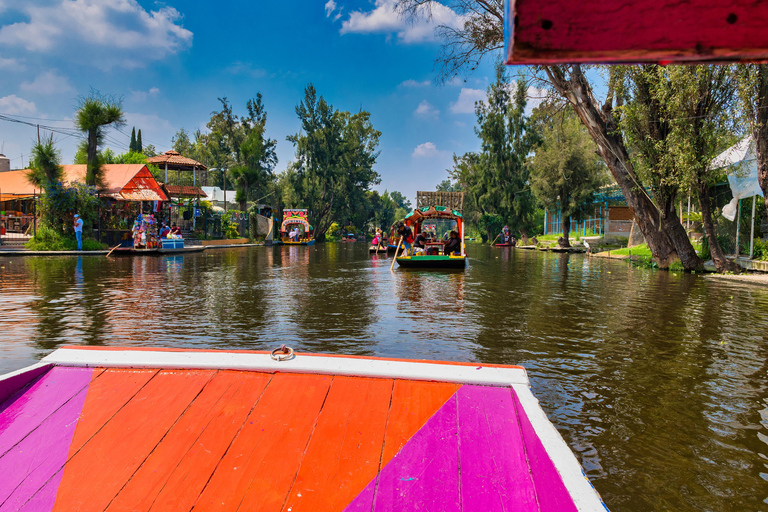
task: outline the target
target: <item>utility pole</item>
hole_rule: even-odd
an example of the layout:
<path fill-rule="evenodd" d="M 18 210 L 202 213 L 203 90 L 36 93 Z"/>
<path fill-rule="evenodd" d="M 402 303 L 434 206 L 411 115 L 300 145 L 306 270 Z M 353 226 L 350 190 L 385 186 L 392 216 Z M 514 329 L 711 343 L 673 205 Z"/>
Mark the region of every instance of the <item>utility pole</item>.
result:
<path fill-rule="evenodd" d="M 40 140 L 40 127 L 38 123 L 37 128 L 37 133 L 38 145 L 39 145 L 41 141 Z"/>

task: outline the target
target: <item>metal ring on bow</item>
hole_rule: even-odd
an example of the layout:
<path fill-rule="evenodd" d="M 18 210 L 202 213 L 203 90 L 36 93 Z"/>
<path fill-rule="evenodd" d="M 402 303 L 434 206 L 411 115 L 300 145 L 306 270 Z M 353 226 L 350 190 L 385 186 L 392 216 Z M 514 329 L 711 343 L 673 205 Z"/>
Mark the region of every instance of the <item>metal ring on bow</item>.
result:
<path fill-rule="evenodd" d="M 285 361 L 295 358 L 293 349 L 283 344 L 278 348 L 274 349 L 270 354 L 271 358 L 276 361 Z"/>

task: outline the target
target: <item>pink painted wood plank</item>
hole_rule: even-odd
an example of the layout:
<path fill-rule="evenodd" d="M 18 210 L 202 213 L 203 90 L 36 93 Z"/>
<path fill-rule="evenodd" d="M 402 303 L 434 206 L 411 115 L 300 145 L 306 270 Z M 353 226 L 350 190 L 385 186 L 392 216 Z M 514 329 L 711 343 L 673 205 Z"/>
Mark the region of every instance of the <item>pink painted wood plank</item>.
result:
<path fill-rule="evenodd" d="M 516 393 L 512 390 L 515 405 L 525 446 L 529 464 L 533 478 L 541 512 L 576 512 L 577 509 L 559 474 L 550 457 L 532 426 Z"/>
<path fill-rule="evenodd" d="M 93 370 L 85 368 L 73 368 L 57 367 L 52 369 L 19 396 L 0 413 L 0 456 L 6 453 L 75 395 L 86 387 L 90 381 Z"/>
<path fill-rule="evenodd" d="M 581 0 L 577 2 L 566 0 L 506 0 L 511 5 L 506 21 L 514 42 L 508 64 L 523 63 L 681 61 L 708 60 L 712 61 L 765 60 L 768 56 L 768 33 L 764 30 L 768 19 L 768 4 L 761 2 L 746 2 L 742 0 L 634 0 L 630 2 L 621 2 L 614 0 Z"/>
<path fill-rule="evenodd" d="M 510 388 L 505 388 L 463 385 L 457 393 L 459 429 L 462 504 L 464 512 L 529 512 L 538 511 L 535 490 L 526 458 L 524 445 Z"/>
<path fill-rule="evenodd" d="M 457 400 L 454 394 L 437 412 L 411 439 L 354 501 L 344 511 L 389 512 L 426 511 L 457 512 L 461 510 L 459 490 L 459 473 Z"/>
<path fill-rule="evenodd" d="M 7 405 L 11 405 L 9 399 L 14 399 L 25 391 L 25 387 L 33 381 L 51 369 L 51 365 L 39 367 L 0 381 L 0 413 L 4 410 Z"/>
<path fill-rule="evenodd" d="M 0 500 L 0 511 L 18 510 L 51 480 L 50 488 L 55 490 L 61 477 L 61 470 L 67 459 L 69 448 L 86 395 L 86 387 L 90 381 L 93 371 L 88 368 L 77 372 L 66 372 L 66 385 L 72 388 L 80 388 L 78 392 L 48 417 L 33 431 L 0 458 Z M 55 496 L 55 492 L 45 494 L 45 499 L 38 501 L 38 510 L 51 510 Z M 65 379 L 57 377 L 59 383 L 63 383 Z M 58 479 L 51 479 L 58 474 Z"/>

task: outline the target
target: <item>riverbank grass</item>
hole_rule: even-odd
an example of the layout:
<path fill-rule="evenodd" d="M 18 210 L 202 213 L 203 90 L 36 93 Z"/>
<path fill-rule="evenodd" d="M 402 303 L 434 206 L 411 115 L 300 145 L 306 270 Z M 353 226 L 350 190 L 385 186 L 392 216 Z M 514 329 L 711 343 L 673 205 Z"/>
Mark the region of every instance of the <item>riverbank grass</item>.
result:
<path fill-rule="evenodd" d="M 35 251 L 73 251 L 77 250 L 77 242 L 75 237 L 66 236 L 47 226 L 40 226 L 37 230 L 37 234 L 24 245 L 27 249 Z M 90 251 L 103 250 L 108 248 L 108 246 L 93 239 L 83 238 L 83 251 Z"/>

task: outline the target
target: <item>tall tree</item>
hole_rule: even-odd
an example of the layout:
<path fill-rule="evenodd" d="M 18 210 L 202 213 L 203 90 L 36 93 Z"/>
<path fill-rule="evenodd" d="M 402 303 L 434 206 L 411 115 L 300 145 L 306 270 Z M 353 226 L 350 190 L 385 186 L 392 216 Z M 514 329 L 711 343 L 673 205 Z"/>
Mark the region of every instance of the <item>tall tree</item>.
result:
<path fill-rule="evenodd" d="M 52 134 L 48 137 L 33 145 L 30 160 L 30 171 L 27 176 L 29 181 L 37 187 L 47 190 L 61 185 L 63 174 L 60 161 L 60 153 L 55 147 Z"/>
<path fill-rule="evenodd" d="M 349 220 L 356 202 L 371 186 L 380 182 L 380 177 L 373 167 L 379 154 L 377 149 L 380 133 L 370 124 L 370 114 L 364 110 L 353 115 L 348 112 L 338 111 L 322 97 L 318 95 L 313 85 L 309 84 L 305 89 L 305 97 L 295 109 L 303 131 L 286 138 L 296 146 L 296 161 L 291 165 L 294 178 L 293 187 L 298 197 L 304 198 L 304 205 L 310 209 L 314 222 L 316 239 L 322 242 L 327 231 L 335 217 Z"/>
<path fill-rule="evenodd" d="M 399 191 L 393 191 L 389 193 L 390 198 L 394 201 L 397 207 L 407 210 L 411 210 L 412 206 L 411 202 Z"/>
<path fill-rule="evenodd" d="M 241 210 L 246 212 L 246 205 L 252 190 L 264 190 L 267 184 L 273 177 L 273 170 L 277 163 L 276 146 L 276 140 L 265 137 L 267 115 L 262 100 L 261 94 L 257 93 L 256 99 L 247 101 L 248 117 L 242 118 L 239 129 L 247 134 L 240 144 L 240 152 L 241 162 L 230 170 L 231 175 L 235 181 L 237 192 L 236 200 L 240 203 Z"/>
<path fill-rule="evenodd" d="M 134 126 L 132 129 L 130 142 L 129 147 L 129 151 L 134 152 L 138 152 L 136 148 L 136 130 Z"/>
<path fill-rule="evenodd" d="M 103 142 L 105 130 L 110 126 L 120 128 L 125 124 L 125 120 L 122 105 L 122 99 L 111 96 L 104 96 L 96 91 L 92 91 L 88 96 L 80 98 L 75 117 L 75 125 L 78 130 L 87 134 L 87 163 L 86 184 L 92 186 L 100 185 L 102 178 L 101 165 L 99 161 L 98 148 Z"/>
<path fill-rule="evenodd" d="M 144 149 L 142 139 L 141 129 L 139 129 L 137 134 L 135 146 L 135 152 L 140 153 L 142 153 Z"/>
<path fill-rule="evenodd" d="M 559 207 L 562 221 L 563 240 L 561 246 L 570 248 L 569 237 L 572 218 L 580 222 L 593 211 L 593 199 L 600 186 L 607 182 L 607 172 L 603 163 L 597 155 L 594 143 L 571 108 L 559 108 L 550 102 L 546 102 L 534 110 L 533 116 L 540 128 L 542 143 L 536 150 L 532 160 L 531 187 L 534 193 L 541 203 L 548 207 Z"/>
<path fill-rule="evenodd" d="M 484 213 L 498 215 L 525 238 L 533 226 L 535 202 L 529 189 L 530 169 L 527 158 L 537 142 L 537 137 L 533 130 L 529 130 L 530 124 L 524 112 L 527 102 L 525 85 L 521 80 L 517 81 L 513 96 L 510 92 L 512 85 L 503 65 L 499 63 L 496 67 L 496 80 L 489 86 L 487 103 L 483 101 L 478 102 L 475 109 L 478 125 L 475 130 L 481 141 L 481 149 L 473 185 L 477 203 Z"/>

